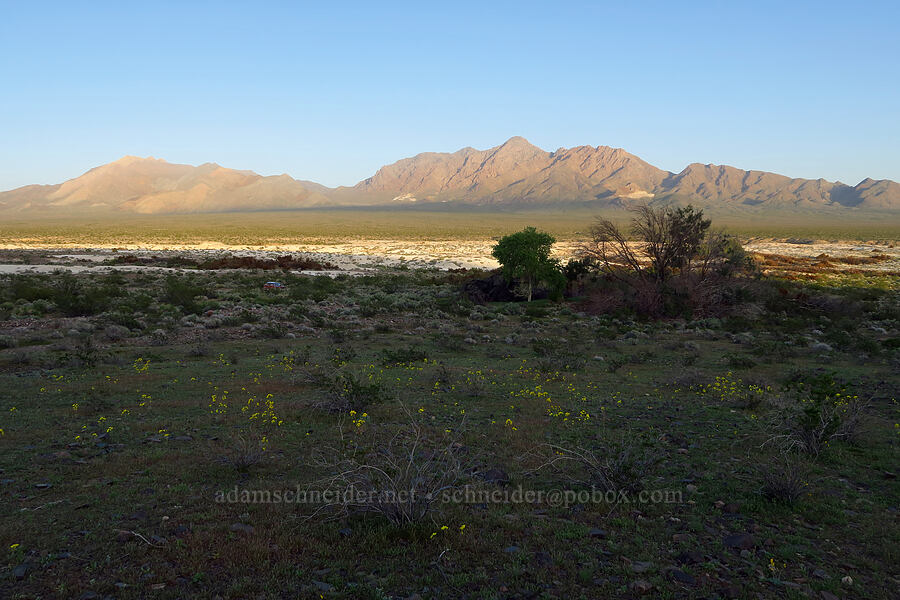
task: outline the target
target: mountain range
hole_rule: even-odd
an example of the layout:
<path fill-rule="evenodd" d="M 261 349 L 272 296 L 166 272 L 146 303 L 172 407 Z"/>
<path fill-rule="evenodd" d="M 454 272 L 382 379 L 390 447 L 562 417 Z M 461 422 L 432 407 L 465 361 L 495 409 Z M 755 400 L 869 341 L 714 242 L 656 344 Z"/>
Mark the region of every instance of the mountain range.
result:
<path fill-rule="evenodd" d="M 127 156 L 57 185 L 31 185 L 0 193 L 0 212 L 26 215 L 207 213 L 359 206 L 401 207 L 426 206 L 460 209 L 488 206 L 500 208 L 555 208 L 580 204 L 598 207 L 624 207 L 639 202 L 678 202 L 719 209 L 757 207 L 761 210 L 796 209 L 827 209 L 863 211 L 900 211 L 900 184 L 893 181 L 866 179 L 854 186 L 822 179 L 798 179 L 772 173 L 718 165 L 690 164 L 678 174 L 660 169 L 619 148 L 581 146 L 548 152 L 531 144 L 522 137 L 514 137 L 500 145 L 483 151 L 468 147 L 452 153 L 423 153 L 380 168 L 374 175 L 351 187 L 328 188 L 310 181 L 296 180 L 287 175 L 267 176 L 208 163 L 198 166 L 169 163 L 161 159 Z"/>

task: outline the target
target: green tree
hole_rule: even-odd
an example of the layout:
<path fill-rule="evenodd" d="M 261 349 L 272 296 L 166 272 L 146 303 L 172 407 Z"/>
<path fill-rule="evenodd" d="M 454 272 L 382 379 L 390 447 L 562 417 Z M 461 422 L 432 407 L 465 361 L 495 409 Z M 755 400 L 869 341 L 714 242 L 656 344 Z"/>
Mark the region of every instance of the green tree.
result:
<path fill-rule="evenodd" d="M 549 233 L 537 231 L 534 227 L 527 227 L 522 231 L 503 237 L 493 249 L 492 256 L 500 262 L 503 274 L 507 281 L 521 280 L 528 302 L 532 300 L 534 287 L 542 282 L 549 287 L 552 296 L 558 298 L 561 294 L 566 282 L 557 260 L 550 258 L 550 249 L 555 240 Z"/>

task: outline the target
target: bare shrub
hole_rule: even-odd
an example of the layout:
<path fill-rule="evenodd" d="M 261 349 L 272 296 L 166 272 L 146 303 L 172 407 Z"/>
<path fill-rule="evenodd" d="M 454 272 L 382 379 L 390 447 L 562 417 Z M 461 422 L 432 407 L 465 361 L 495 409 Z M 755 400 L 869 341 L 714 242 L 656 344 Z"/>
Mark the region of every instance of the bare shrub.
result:
<path fill-rule="evenodd" d="M 188 356 L 193 357 L 207 357 L 211 355 L 212 351 L 209 345 L 206 341 L 202 340 L 198 340 L 197 343 L 192 346 L 188 352 Z"/>
<path fill-rule="evenodd" d="M 243 472 L 248 470 L 262 461 L 265 455 L 265 450 L 260 440 L 244 433 L 237 433 L 232 436 L 218 452 L 217 459 L 239 471 Z"/>
<path fill-rule="evenodd" d="M 791 505 L 801 498 L 803 494 L 808 488 L 809 471 L 801 462 L 787 454 L 783 454 L 778 458 L 771 461 L 764 461 L 758 468 L 760 477 L 762 481 L 761 494 L 772 501 Z"/>
<path fill-rule="evenodd" d="M 752 270 L 754 264 L 735 239 L 720 232 L 710 231 L 711 222 L 691 206 L 654 208 L 646 204 L 633 208 L 634 217 L 627 232 L 608 219 L 600 219 L 591 229 L 591 240 L 582 245 L 580 254 L 598 267 L 614 285 L 610 297 L 599 302 L 614 310 L 627 306 L 644 315 L 679 314 L 718 305 L 730 296 L 723 288 L 723 281 Z"/>
<path fill-rule="evenodd" d="M 318 452 L 313 465 L 328 472 L 325 477 L 314 483 L 315 489 L 323 491 L 323 498 L 329 498 L 309 518 L 323 515 L 329 518 L 341 518 L 352 514 L 373 513 L 381 516 L 396 525 L 418 522 L 433 510 L 436 502 L 440 501 L 444 491 L 458 487 L 463 479 L 464 470 L 461 458 L 462 445 L 441 434 L 427 429 L 408 413 L 409 421 L 389 434 L 384 440 L 367 445 L 367 450 L 356 444 L 347 444 L 352 450 L 327 448 Z"/>
<path fill-rule="evenodd" d="M 441 362 L 438 366 L 435 376 L 435 382 L 439 390 L 446 392 L 452 389 L 455 379 L 452 369 L 445 363 Z"/>
<path fill-rule="evenodd" d="M 592 449 L 578 447 L 570 448 L 552 444 L 547 445 L 548 455 L 544 463 L 532 472 L 548 468 L 558 470 L 570 483 L 596 490 L 634 493 L 642 490 L 648 476 L 660 459 L 660 455 L 655 450 L 640 445 L 634 440 L 623 438 L 616 442 L 605 442 Z"/>
<path fill-rule="evenodd" d="M 585 355 L 572 347 L 569 343 L 546 338 L 542 338 L 532 343 L 532 349 L 537 357 L 536 366 L 541 372 L 550 373 L 570 371 L 582 368 L 586 362 Z"/>
<path fill-rule="evenodd" d="M 325 408 L 332 412 L 348 412 L 352 410 L 361 410 L 371 405 L 382 402 L 385 398 L 386 392 L 381 382 L 376 380 L 369 380 L 351 371 L 344 371 L 337 374 L 328 381 L 326 401 L 319 406 Z"/>
<path fill-rule="evenodd" d="M 769 440 L 777 445 L 784 451 L 798 450 L 816 456 L 825 450 L 831 442 L 839 440 L 852 441 L 857 436 L 860 424 L 873 394 L 866 400 L 837 381 L 833 374 L 826 373 L 803 377 L 788 384 L 783 395 L 772 400 L 776 410 L 771 412 L 768 425 L 772 433 Z"/>

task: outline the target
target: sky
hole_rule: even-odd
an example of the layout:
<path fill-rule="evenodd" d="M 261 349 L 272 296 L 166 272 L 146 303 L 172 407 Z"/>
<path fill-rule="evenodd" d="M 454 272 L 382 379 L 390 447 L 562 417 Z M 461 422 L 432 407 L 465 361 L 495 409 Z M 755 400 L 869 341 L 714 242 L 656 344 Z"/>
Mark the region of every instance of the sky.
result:
<path fill-rule="evenodd" d="M 387 163 L 425 151 L 454 151 L 467 145 L 484 150 L 518 134 L 546 150 L 582 145 L 619 146 L 661 168 L 676 172 L 693 162 L 723 164 L 854 184 L 866 177 L 900 179 L 900 2 L 526 2 L 233 2 L 54 2 L 0 0 L 0 190 L 33 183 L 58 183 L 126 155 L 151 156 L 189 165 L 210 162 L 269 175 L 284 173 L 332 186 L 354 184 Z"/>

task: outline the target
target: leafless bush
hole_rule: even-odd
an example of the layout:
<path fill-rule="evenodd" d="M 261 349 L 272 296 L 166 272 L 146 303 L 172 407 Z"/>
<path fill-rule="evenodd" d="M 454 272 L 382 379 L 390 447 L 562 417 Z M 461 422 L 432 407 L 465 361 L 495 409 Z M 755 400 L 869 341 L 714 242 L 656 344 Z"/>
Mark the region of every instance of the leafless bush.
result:
<path fill-rule="evenodd" d="M 723 282 L 735 275 L 749 271 L 753 264 L 736 241 L 720 232 L 710 231 L 711 221 L 703 218 L 703 213 L 690 206 L 683 208 L 642 206 L 633 209 L 634 217 L 627 232 L 608 219 L 600 219 L 591 229 L 591 240 L 581 246 L 580 255 L 598 266 L 608 279 L 618 284 L 619 293 L 607 294 L 601 303 L 612 304 L 613 311 L 626 304 L 641 314 L 656 315 L 719 305 L 727 295 Z"/>
<path fill-rule="evenodd" d="M 571 448 L 550 444 L 546 446 L 547 456 L 545 460 L 534 472 L 547 468 L 557 470 L 572 484 L 605 491 L 637 492 L 643 489 L 646 478 L 661 458 L 656 451 L 640 446 L 636 441 L 623 439 L 617 442 L 608 442 L 592 449 L 577 447 Z"/>
<path fill-rule="evenodd" d="M 858 436 L 860 425 L 875 392 L 864 398 L 838 383 L 832 374 L 821 374 L 790 384 L 782 395 L 771 399 L 773 407 L 765 424 L 771 432 L 767 443 L 773 443 L 785 452 L 797 450 L 816 456 L 820 455 L 832 441 L 854 441 Z"/>
<path fill-rule="evenodd" d="M 442 362 L 438 365 L 436 374 L 435 375 L 435 381 L 441 391 L 449 391 L 452 389 L 455 379 L 453 372 L 447 364 Z"/>
<path fill-rule="evenodd" d="M 758 468 L 762 482 L 761 493 L 770 500 L 787 504 L 794 504 L 808 488 L 809 473 L 807 468 L 795 458 L 783 453 L 779 458 L 771 461 L 764 461 Z"/>
<path fill-rule="evenodd" d="M 242 472 L 248 470 L 262 461 L 265 455 L 265 451 L 259 439 L 255 439 L 250 435 L 243 433 L 237 433 L 230 438 L 223 447 L 217 450 L 217 459 L 222 462 L 229 465 Z"/>
<path fill-rule="evenodd" d="M 208 343 L 204 340 L 200 340 L 195 343 L 188 352 L 188 356 L 193 357 L 206 357 L 210 356 L 212 351 Z"/>
<path fill-rule="evenodd" d="M 314 488 L 323 492 L 323 503 L 310 517 L 340 518 L 353 514 L 374 513 L 397 525 L 421 521 L 441 499 L 443 492 L 460 486 L 465 471 L 461 458 L 461 445 L 436 432 L 428 430 L 409 415 L 409 422 L 389 434 L 385 440 L 371 444 L 368 450 L 356 444 L 349 444 L 351 451 L 328 448 L 321 450 L 313 461 L 313 465 L 328 472 L 326 476 L 313 484 Z"/>

